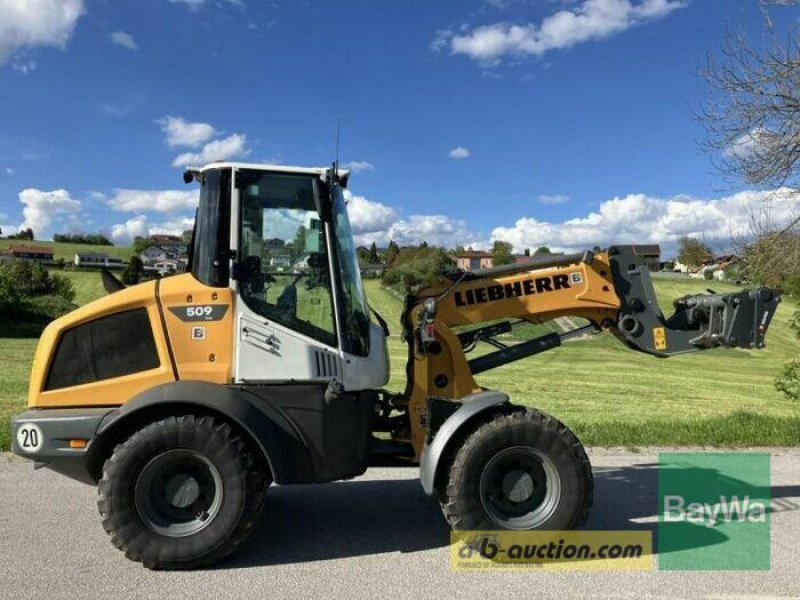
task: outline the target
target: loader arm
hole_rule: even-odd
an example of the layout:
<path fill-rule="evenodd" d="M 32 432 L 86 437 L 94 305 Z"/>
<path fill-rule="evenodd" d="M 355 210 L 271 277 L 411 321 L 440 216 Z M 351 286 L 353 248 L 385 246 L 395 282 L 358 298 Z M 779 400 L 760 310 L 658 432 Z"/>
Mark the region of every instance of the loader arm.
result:
<path fill-rule="evenodd" d="M 473 375 L 557 347 L 568 338 L 596 331 L 608 331 L 630 348 L 661 357 L 718 347 L 763 348 L 766 331 L 781 298 L 767 287 L 728 294 L 704 294 L 680 298 L 674 302 L 675 313 L 666 319 L 658 304 L 648 269 L 633 246 L 618 246 L 602 251 L 563 256 L 519 265 L 501 266 L 472 273 L 458 272 L 449 275 L 442 281 L 407 298 L 402 321 L 409 352 L 407 388 L 400 402 L 405 403 L 410 421 L 411 440 L 418 456 L 427 436 L 435 433 L 436 423 L 428 402 L 431 397 L 456 400 L 482 391 Z M 498 336 L 511 330 L 515 322 L 543 323 L 561 317 L 581 317 L 590 324 L 567 333 L 549 333 L 512 346 L 504 344 Z M 497 349 L 468 361 L 466 353 L 483 340 Z"/>

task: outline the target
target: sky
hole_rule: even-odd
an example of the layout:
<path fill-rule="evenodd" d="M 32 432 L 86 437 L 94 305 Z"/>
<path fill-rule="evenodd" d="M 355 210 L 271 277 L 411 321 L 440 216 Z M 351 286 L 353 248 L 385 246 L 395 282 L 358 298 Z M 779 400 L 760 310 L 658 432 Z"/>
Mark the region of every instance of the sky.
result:
<path fill-rule="evenodd" d="M 741 27 L 758 42 L 763 24 L 756 0 L 463 0 L 380 2 L 365 0 L 0 0 L 0 225 L 4 234 L 32 226 L 38 239 L 50 239 L 54 233 L 104 233 L 121 245 L 135 236 L 190 229 L 198 196 L 197 187 L 182 184 L 182 167 L 226 159 L 303 166 L 328 166 L 336 157 L 337 122 L 340 129 L 339 158 L 353 173 L 347 198 L 358 243 L 418 243 L 485 248 L 498 239 L 511 242 L 517 252 L 543 245 L 568 251 L 619 243 L 660 243 L 670 252 L 681 235 L 701 236 L 721 247 L 746 223 L 745 209 L 769 193 L 722 179 L 699 144 L 705 130 L 695 115 L 704 105 L 707 89 L 698 72 L 709 53 L 717 53 L 725 33 Z M 776 9 L 777 21 L 798 18 L 793 9 Z M 788 198 L 777 213 L 789 215 Z"/>

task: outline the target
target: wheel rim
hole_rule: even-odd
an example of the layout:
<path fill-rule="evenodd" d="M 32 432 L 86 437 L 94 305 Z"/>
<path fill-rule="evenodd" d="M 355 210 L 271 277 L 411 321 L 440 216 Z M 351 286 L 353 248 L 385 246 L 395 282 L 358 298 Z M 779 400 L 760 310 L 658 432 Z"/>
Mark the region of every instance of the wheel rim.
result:
<path fill-rule="evenodd" d="M 546 523 L 557 509 L 561 495 L 561 484 L 557 469 L 551 460 L 542 452 L 534 448 L 523 446 L 517 446 L 502 450 L 491 458 L 483 469 L 480 481 L 480 500 L 487 513 L 501 528 L 520 530 L 534 529 Z"/>
<path fill-rule="evenodd" d="M 184 537 L 195 534 L 209 525 L 220 511 L 223 495 L 222 480 L 218 470 L 207 458 L 192 450 L 178 449 L 162 453 L 151 459 L 142 470 L 137 479 L 134 494 L 136 510 L 145 525 L 158 534 L 173 537 Z"/>

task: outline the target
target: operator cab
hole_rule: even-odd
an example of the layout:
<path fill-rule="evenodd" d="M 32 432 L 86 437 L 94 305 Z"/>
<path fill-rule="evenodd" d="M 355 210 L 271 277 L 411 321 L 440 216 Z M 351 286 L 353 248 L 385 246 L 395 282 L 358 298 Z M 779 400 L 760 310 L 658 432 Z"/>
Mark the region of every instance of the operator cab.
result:
<path fill-rule="evenodd" d="M 303 168 L 235 163 L 216 163 L 201 169 L 189 169 L 183 179 L 201 183 L 200 199 L 190 251 L 189 271 L 203 284 L 218 287 L 231 287 L 235 292 L 235 352 L 234 379 L 236 383 L 271 383 L 285 381 L 335 380 L 347 390 L 378 389 L 388 381 L 386 342 L 382 329 L 370 319 L 344 196 L 349 173 L 323 168 Z"/>

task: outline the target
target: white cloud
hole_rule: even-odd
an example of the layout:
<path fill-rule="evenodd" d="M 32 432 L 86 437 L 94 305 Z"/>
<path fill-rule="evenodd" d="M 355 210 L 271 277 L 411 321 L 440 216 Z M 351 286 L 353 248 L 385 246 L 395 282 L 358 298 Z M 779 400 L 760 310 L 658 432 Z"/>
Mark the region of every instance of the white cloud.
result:
<path fill-rule="evenodd" d="M 146 215 L 138 215 L 122 223 L 111 226 L 111 238 L 115 243 L 123 245 L 129 245 L 135 237 L 162 234 L 179 235 L 184 231 L 192 228 L 194 223 L 194 219 L 190 217 L 179 217 L 163 222 L 151 224 Z"/>
<path fill-rule="evenodd" d="M 148 231 L 149 235 L 161 234 L 180 235 L 185 231 L 193 228 L 194 222 L 194 217 L 176 217 L 176 218 L 166 221 L 150 225 Z"/>
<path fill-rule="evenodd" d="M 583 0 L 578 6 L 560 11 L 544 19 L 540 24 L 532 23 L 522 25 L 503 22 L 477 27 L 462 33 L 444 30 L 437 31 L 431 46 L 435 50 L 449 49 L 451 54 L 463 54 L 487 66 L 495 65 L 506 56 L 540 56 L 549 51 L 571 47 L 578 44 L 607 38 L 637 25 L 663 17 L 687 4 L 686 0 Z"/>
<path fill-rule="evenodd" d="M 735 139 L 722 153 L 725 158 L 732 159 L 744 159 L 754 154 L 758 156 L 760 152 L 767 151 L 770 143 L 773 139 L 771 132 L 765 128 L 757 127 Z"/>
<path fill-rule="evenodd" d="M 126 32 L 120 30 L 112 33 L 109 36 L 112 43 L 121 47 L 134 51 L 138 50 L 139 47 L 132 35 Z"/>
<path fill-rule="evenodd" d="M 556 205 L 566 203 L 570 201 L 570 196 L 561 194 L 555 195 L 549 195 L 544 194 L 537 196 L 537 201 L 542 204 L 549 205 Z"/>
<path fill-rule="evenodd" d="M 132 113 L 135 107 L 132 103 L 123 103 L 101 102 L 98 107 L 100 112 L 105 115 L 118 118 L 126 116 Z"/>
<path fill-rule="evenodd" d="M 14 58 L 11 63 L 11 68 L 16 71 L 21 73 L 26 76 L 36 70 L 38 67 L 37 63 L 34 60 L 25 58 Z"/>
<path fill-rule="evenodd" d="M 24 205 L 23 212 L 24 221 L 20 228 L 32 228 L 38 239 L 49 239 L 52 234 L 51 227 L 54 219 L 63 214 L 76 213 L 81 209 L 81 202 L 72 198 L 69 192 L 63 189 L 59 189 L 51 191 L 44 191 L 33 188 L 23 190 L 19 194 L 19 200 Z"/>
<path fill-rule="evenodd" d="M 198 192 L 194 190 L 150 190 L 116 189 L 113 196 L 107 200 L 108 206 L 115 210 L 125 212 L 145 212 L 149 211 L 170 212 L 196 208 L 199 200 Z"/>
<path fill-rule="evenodd" d="M 111 229 L 111 238 L 114 243 L 124 245 L 130 244 L 135 237 L 148 235 L 147 218 L 145 215 L 139 215 L 123 223 L 113 225 Z"/>
<path fill-rule="evenodd" d="M 349 190 L 345 190 L 344 195 L 347 202 L 347 209 L 348 215 L 354 235 L 372 234 L 387 231 L 390 226 L 399 219 L 395 210 L 381 203 L 371 201 L 361 196 L 354 196 Z"/>
<path fill-rule="evenodd" d="M 374 165 L 367 161 L 359 161 L 351 161 L 343 164 L 342 167 L 344 169 L 350 170 L 357 173 L 361 172 L 374 171 L 375 169 Z"/>
<path fill-rule="evenodd" d="M 418 245 L 424 241 L 431 245 L 450 247 L 457 245 L 471 244 L 476 247 L 480 244 L 475 241 L 476 237 L 469 229 L 465 221 L 451 218 L 443 215 L 414 215 L 402 219 L 394 209 L 384 204 L 359 196 L 354 196 L 349 190 L 345 190 L 348 214 L 357 245 L 369 245 L 373 242 L 385 247 L 391 239 L 400 245 Z"/>
<path fill-rule="evenodd" d="M 191 165 L 201 166 L 213 162 L 246 156 L 251 152 L 246 147 L 246 136 L 243 134 L 234 134 L 226 138 L 210 142 L 204 145 L 200 151 L 196 153 L 188 152 L 178 155 L 172 163 L 174 167 L 183 167 Z"/>
<path fill-rule="evenodd" d="M 71 36 L 78 20 L 84 12 L 84 0 L 0 0 L 0 65 L 4 64 L 15 52 L 40 46 L 50 46 L 64 49 Z"/>
<path fill-rule="evenodd" d="M 157 121 L 166 137 L 166 142 L 170 148 L 184 146 L 195 148 L 208 141 L 218 133 L 211 124 L 200 122 L 189 122 L 180 117 L 167 116 Z"/>
<path fill-rule="evenodd" d="M 466 148 L 461 146 L 457 146 L 450 151 L 448 155 L 451 159 L 458 160 L 464 159 L 468 158 L 471 154 L 470 150 Z"/>
<path fill-rule="evenodd" d="M 748 236 L 750 223 L 749 209 L 763 210 L 769 201 L 771 219 L 776 223 L 785 223 L 800 212 L 800 196 L 785 188 L 777 191 L 746 191 L 718 199 L 699 199 L 682 196 L 667 198 L 650 197 L 644 194 L 631 194 L 602 202 L 597 212 L 560 222 L 541 221 L 533 217 L 520 217 L 513 226 L 494 228 L 491 239 L 511 242 L 516 251 L 543 245 L 563 251 L 578 251 L 598 245 L 602 247 L 618 243 L 644 243 L 673 244 L 682 236 L 704 237 L 729 243 L 731 236 Z"/>

